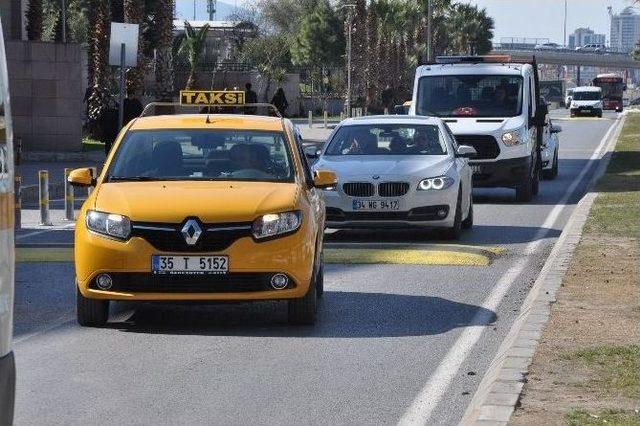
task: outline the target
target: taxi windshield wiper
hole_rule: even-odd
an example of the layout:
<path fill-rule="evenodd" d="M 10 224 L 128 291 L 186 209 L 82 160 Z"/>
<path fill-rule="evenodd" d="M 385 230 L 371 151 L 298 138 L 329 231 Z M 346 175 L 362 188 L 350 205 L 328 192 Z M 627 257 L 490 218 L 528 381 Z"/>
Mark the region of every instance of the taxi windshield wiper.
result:
<path fill-rule="evenodd" d="M 137 181 L 154 181 L 167 180 L 165 179 L 156 177 L 142 176 L 109 176 L 108 179 L 109 182 L 114 182 Z"/>

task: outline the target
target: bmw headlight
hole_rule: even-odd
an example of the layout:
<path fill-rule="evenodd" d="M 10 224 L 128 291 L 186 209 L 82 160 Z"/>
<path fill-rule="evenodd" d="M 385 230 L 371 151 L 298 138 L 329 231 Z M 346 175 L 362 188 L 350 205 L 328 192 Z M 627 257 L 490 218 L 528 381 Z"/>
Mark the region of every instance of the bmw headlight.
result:
<path fill-rule="evenodd" d="M 438 177 L 425 179 L 420 182 L 418 186 L 418 190 L 443 190 L 448 188 L 455 183 L 453 179 L 447 176 Z"/>
<path fill-rule="evenodd" d="M 256 219 L 253 224 L 252 229 L 253 236 L 258 240 L 277 236 L 294 232 L 299 228 L 302 222 L 302 212 L 298 211 L 291 212 L 288 212 L 264 215 Z"/>
<path fill-rule="evenodd" d="M 121 215 L 89 210 L 86 216 L 86 225 L 88 229 L 94 232 L 115 238 L 125 240 L 130 236 L 131 228 L 131 224 L 129 218 Z"/>
<path fill-rule="evenodd" d="M 516 131 L 511 131 L 503 134 L 502 139 L 503 143 L 508 146 L 514 146 L 520 144 L 522 141 L 520 134 Z"/>

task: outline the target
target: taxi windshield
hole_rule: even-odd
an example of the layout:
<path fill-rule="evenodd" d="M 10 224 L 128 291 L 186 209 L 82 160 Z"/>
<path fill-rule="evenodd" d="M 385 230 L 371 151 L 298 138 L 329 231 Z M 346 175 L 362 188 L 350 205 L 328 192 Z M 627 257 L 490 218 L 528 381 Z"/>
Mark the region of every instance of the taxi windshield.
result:
<path fill-rule="evenodd" d="M 292 182 L 294 175 L 291 158 L 284 134 L 280 132 L 245 130 L 181 130 L 136 130 L 128 133 L 120 145 L 109 170 L 106 181 L 198 180 Z"/>
<path fill-rule="evenodd" d="M 336 133 L 330 142 L 325 154 L 329 156 L 350 155 L 443 155 L 447 153 L 446 142 L 437 125 L 382 124 L 374 125 L 354 125 L 341 127 Z"/>

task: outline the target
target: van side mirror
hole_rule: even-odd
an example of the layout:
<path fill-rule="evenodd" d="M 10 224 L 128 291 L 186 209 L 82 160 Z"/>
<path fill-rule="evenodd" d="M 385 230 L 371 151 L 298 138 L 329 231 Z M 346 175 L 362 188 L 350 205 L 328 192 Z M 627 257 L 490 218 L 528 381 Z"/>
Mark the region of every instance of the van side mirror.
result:
<path fill-rule="evenodd" d="M 471 146 L 465 145 L 460 145 L 457 150 L 456 155 L 457 157 L 466 158 L 472 158 L 476 156 L 477 156 L 477 152 L 475 148 Z"/>
<path fill-rule="evenodd" d="M 93 172 L 91 168 L 81 168 L 72 170 L 68 176 L 68 181 L 71 185 L 75 186 L 84 187 L 90 187 L 96 185 L 96 179 L 93 175 Z"/>
<path fill-rule="evenodd" d="M 304 153 L 307 158 L 315 159 L 318 158 L 321 152 L 316 146 L 309 146 L 304 148 Z"/>

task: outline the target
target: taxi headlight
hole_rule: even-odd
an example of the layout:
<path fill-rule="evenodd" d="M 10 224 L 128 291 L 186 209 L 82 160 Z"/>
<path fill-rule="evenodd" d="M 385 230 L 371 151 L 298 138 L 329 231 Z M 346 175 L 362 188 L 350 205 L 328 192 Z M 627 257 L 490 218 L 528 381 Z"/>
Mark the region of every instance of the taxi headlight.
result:
<path fill-rule="evenodd" d="M 86 225 L 88 229 L 94 232 L 119 239 L 126 239 L 130 236 L 131 228 L 130 221 L 128 217 L 116 214 L 112 214 L 91 210 L 87 212 L 86 219 Z"/>
<path fill-rule="evenodd" d="M 520 144 L 522 141 L 520 136 L 518 132 L 512 131 L 503 134 L 502 139 L 503 143 L 508 146 L 514 146 Z"/>
<path fill-rule="evenodd" d="M 418 190 L 443 190 L 448 188 L 455 183 L 453 179 L 447 176 L 438 177 L 425 179 L 420 182 L 418 186 Z"/>
<path fill-rule="evenodd" d="M 253 224 L 252 229 L 253 236 L 257 239 L 264 239 L 294 232 L 299 228 L 302 222 L 302 212 L 298 211 L 291 212 L 288 212 L 264 215 L 256 219 Z"/>

